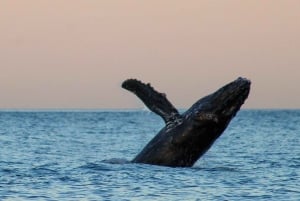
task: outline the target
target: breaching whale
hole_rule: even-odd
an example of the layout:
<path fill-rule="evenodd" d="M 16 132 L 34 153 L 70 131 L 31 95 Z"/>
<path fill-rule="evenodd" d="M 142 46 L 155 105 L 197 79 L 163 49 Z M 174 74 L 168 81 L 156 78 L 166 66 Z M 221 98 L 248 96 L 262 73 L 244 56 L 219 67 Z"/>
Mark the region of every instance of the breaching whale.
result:
<path fill-rule="evenodd" d="M 122 83 L 122 87 L 132 92 L 139 97 L 150 110 L 162 117 L 166 124 L 159 132 L 131 162 L 175 167 L 191 167 L 212 145 L 215 141 L 224 131 L 233 117 L 234 117 L 249 95 L 251 82 L 245 78 L 239 78 L 234 81 L 222 87 L 213 93 L 200 99 L 185 112 L 181 114 L 178 111 L 168 100 L 165 94 L 157 92 L 150 84 L 145 84 L 137 79 L 130 79 L 126 80 Z"/>

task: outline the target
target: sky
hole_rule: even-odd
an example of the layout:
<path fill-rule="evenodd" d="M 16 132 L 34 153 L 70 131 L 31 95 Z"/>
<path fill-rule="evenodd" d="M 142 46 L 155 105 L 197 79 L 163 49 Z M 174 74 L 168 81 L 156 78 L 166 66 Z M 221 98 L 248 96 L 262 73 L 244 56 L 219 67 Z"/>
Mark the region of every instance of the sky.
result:
<path fill-rule="evenodd" d="M 200 98 L 213 92 L 225 84 L 239 77 L 246 77 L 253 82 L 250 95 L 243 108 L 300 108 L 300 1 L 296 0 L 185 0 L 153 0 L 149 1 L 131 0 L 64 0 L 60 1 L 50 0 L 0 0 L 0 109 L 67 109 L 71 108 L 86 109 L 143 108 L 143 104 L 137 97 L 121 88 L 121 83 L 128 78 L 136 78 L 151 84 L 159 91 L 166 93 L 169 100 L 178 108 L 187 108 Z"/>

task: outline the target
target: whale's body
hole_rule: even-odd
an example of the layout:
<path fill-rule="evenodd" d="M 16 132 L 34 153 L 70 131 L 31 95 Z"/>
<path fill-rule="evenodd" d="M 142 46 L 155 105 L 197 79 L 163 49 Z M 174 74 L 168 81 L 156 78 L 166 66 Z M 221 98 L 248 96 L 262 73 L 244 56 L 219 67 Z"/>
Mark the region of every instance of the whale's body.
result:
<path fill-rule="evenodd" d="M 238 78 L 238 79 L 224 86 L 215 92 L 199 100 L 188 110 L 181 115 L 177 110 L 167 99 L 165 95 L 156 91 L 149 84 L 145 84 L 135 79 L 129 79 L 123 82 L 122 87 L 136 94 L 145 104 L 149 109 L 163 118 L 166 124 L 160 131 L 131 162 L 176 167 L 190 167 L 208 150 L 215 141 L 223 132 L 226 128 L 231 120 L 236 114 L 248 96 L 250 89 L 250 81 L 244 78 Z"/>

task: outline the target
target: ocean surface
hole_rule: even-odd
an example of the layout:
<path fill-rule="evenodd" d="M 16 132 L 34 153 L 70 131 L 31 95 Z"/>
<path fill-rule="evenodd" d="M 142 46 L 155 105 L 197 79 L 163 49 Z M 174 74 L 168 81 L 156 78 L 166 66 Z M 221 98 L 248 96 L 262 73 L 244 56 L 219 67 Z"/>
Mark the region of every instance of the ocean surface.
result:
<path fill-rule="evenodd" d="M 155 114 L 145 111 L 120 111 L 0 111 L 0 200 L 57 200 L 61 201 L 70 200 L 163 200 L 257 200 L 300 200 L 300 110 L 241 110 L 223 134 L 203 157 L 191 168 L 174 168 L 149 165 L 128 163 L 156 134 L 164 125 L 163 121 Z"/>

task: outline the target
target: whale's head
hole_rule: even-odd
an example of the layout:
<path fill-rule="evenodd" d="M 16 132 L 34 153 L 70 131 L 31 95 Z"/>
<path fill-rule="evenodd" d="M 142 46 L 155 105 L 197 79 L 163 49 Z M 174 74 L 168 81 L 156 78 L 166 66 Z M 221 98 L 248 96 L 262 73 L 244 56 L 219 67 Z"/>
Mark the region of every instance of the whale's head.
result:
<path fill-rule="evenodd" d="M 197 121 L 205 120 L 205 117 L 210 118 L 216 122 L 220 120 L 224 122 L 230 121 L 236 114 L 247 98 L 249 94 L 250 90 L 251 81 L 245 78 L 240 77 L 232 82 L 224 86 L 215 92 L 201 99 L 194 104 L 186 113 Z"/>
<path fill-rule="evenodd" d="M 218 116 L 225 118 L 230 118 L 234 117 L 239 110 L 242 105 L 243 105 L 249 94 L 250 90 L 251 81 L 245 78 L 240 77 L 234 81 L 224 86 L 214 93 L 210 95 L 209 99 L 212 101 L 204 105 L 203 106 L 209 111 L 211 111 Z"/>
<path fill-rule="evenodd" d="M 232 82 L 222 87 L 213 93 L 207 96 L 202 98 L 195 103 L 190 109 L 183 114 L 184 120 L 189 126 L 187 127 L 194 132 L 190 135 L 186 135 L 185 140 L 193 141 L 197 144 L 198 139 L 206 139 L 212 142 L 219 137 L 239 110 L 249 95 L 251 82 L 245 78 L 238 78 Z M 192 140 L 188 138 L 188 136 L 192 137 Z M 204 137 L 204 135 L 208 137 Z"/>
<path fill-rule="evenodd" d="M 223 132 L 236 114 L 247 98 L 250 91 L 251 82 L 247 79 L 243 78 L 239 78 L 234 81 L 224 86 L 215 92 L 197 101 L 189 110 L 182 114 L 183 120 L 182 124 L 180 124 L 172 130 L 172 142 L 176 148 L 180 147 L 181 151 L 176 155 L 175 160 L 179 166 L 192 166 L 197 159 L 206 152 L 214 142 Z"/>

